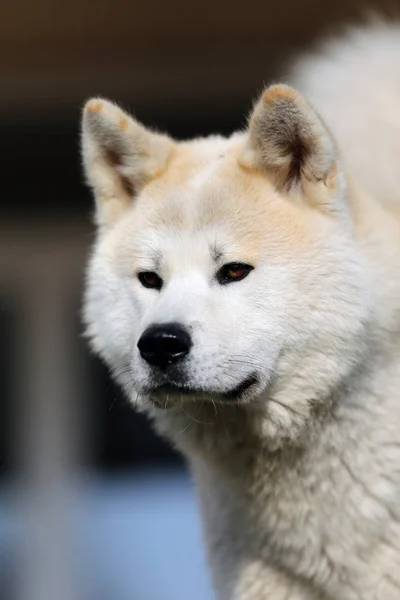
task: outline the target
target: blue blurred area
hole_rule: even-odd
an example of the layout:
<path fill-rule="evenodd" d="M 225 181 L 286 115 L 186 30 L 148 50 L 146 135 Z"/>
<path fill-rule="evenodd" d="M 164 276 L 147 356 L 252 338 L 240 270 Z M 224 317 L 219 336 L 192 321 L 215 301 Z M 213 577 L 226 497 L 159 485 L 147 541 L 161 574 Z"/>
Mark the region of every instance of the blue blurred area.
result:
<path fill-rule="evenodd" d="M 82 600 L 211 600 L 212 596 L 208 574 L 205 563 L 198 512 L 191 484 L 186 471 L 182 469 L 171 469 L 159 471 L 146 471 L 130 476 L 92 478 L 80 485 L 76 506 L 78 510 L 72 517 L 76 527 L 73 578 L 76 594 Z M 0 491 L 0 567 L 3 572 L 13 564 L 18 571 L 18 542 L 24 533 L 11 491 L 3 487 Z M 10 600 L 3 595 L 7 591 L 3 588 L 0 597 L 4 600 Z"/>
<path fill-rule="evenodd" d="M 92 598 L 99 600 L 204 600 L 212 599 L 204 558 L 198 512 L 190 483 L 184 471 L 169 472 L 145 472 L 135 478 L 97 481 L 90 486 L 85 494 L 85 513 L 84 528 L 94 588 Z"/>

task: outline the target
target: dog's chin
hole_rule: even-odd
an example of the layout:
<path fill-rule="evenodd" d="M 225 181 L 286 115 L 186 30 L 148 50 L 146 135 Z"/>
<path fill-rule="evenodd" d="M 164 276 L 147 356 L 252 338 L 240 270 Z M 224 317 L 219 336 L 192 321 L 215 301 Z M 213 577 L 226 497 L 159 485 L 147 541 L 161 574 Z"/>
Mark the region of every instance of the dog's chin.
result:
<path fill-rule="evenodd" d="M 177 400 L 178 402 L 189 401 L 214 401 L 228 403 L 242 403 L 247 401 L 259 393 L 259 380 L 256 374 L 252 374 L 243 380 L 235 387 L 225 391 L 202 388 L 191 387 L 191 385 L 170 383 L 164 384 L 150 388 L 146 391 L 156 405 L 162 405 L 172 408 Z"/>

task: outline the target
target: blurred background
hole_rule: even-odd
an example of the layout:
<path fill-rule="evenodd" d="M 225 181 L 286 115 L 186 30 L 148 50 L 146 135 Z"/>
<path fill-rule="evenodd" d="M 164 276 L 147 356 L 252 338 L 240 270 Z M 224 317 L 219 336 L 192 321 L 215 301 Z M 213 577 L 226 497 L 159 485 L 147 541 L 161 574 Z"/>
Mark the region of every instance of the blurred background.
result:
<path fill-rule="evenodd" d="M 265 83 L 281 78 L 292 56 L 347 23 L 358 22 L 371 7 L 391 15 L 400 5 L 400 1 L 383 2 L 302 0 L 258 1 L 247 3 L 171 0 L 167 2 L 122 0 L 106 1 L 13 0 L 0 5 L 0 524 L 0 599 L 14 600 L 211 600 L 212 593 L 202 548 L 201 531 L 190 478 L 180 457 L 151 432 L 148 422 L 130 409 L 98 360 L 89 355 L 82 334 L 79 315 L 84 267 L 93 235 L 91 197 L 82 182 L 79 152 L 79 125 L 81 105 L 91 95 L 104 95 L 120 103 L 145 123 L 181 138 L 214 132 L 228 133 L 243 125 L 253 99 Z"/>

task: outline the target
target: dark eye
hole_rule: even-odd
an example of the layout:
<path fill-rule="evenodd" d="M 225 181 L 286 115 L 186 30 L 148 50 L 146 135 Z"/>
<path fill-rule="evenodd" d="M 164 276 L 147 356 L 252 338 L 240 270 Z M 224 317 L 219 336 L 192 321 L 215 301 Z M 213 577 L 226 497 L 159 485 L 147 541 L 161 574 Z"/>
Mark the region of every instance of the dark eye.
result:
<path fill-rule="evenodd" d="M 162 286 L 162 280 L 156 273 L 144 271 L 138 273 L 138 278 L 142 285 L 147 288 L 153 288 L 157 290 L 160 290 Z"/>
<path fill-rule="evenodd" d="M 218 282 L 222 285 L 230 283 L 235 281 L 239 281 L 243 279 L 252 271 L 254 267 L 246 264 L 240 263 L 228 263 L 219 269 L 217 273 L 217 278 Z"/>

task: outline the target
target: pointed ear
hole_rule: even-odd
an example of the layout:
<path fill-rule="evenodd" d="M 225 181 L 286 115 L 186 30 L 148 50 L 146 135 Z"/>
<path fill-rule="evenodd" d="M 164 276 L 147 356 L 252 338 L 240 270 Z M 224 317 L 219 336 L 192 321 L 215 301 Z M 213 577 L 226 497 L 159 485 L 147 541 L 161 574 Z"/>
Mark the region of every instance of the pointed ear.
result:
<path fill-rule="evenodd" d="M 248 143 L 240 162 L 246 168 L 262 170 L 266 172 L 280 191 L 289 192 L 300 189 L 306 199 L 312 203 L 334 211 L 339 208 L 337 203 L 342 204 L 345 192 L 344 176 L 339 167 L 338 158 L 335 143 L 324 123 L 304 97 L 291 87 L 284 85 L 273 85 L 266 89 L 257 103 L 249 120 Z"/>
<path fill-rule="evenodd" d="M 84 106 L 82 121 L 82 155 L 85 174 L 88 182 L 94 192 L 97 207 L 96 219 L 99 226 L 106 226 L 113 223 L 127 209 L 138 190 L 152 179 L 160 175 L 166 167 L 168 159 L 173 147 L 173 141 L 166 136 L 149 131 L 114 104 L 102 99 L 92 99 Z"/>

